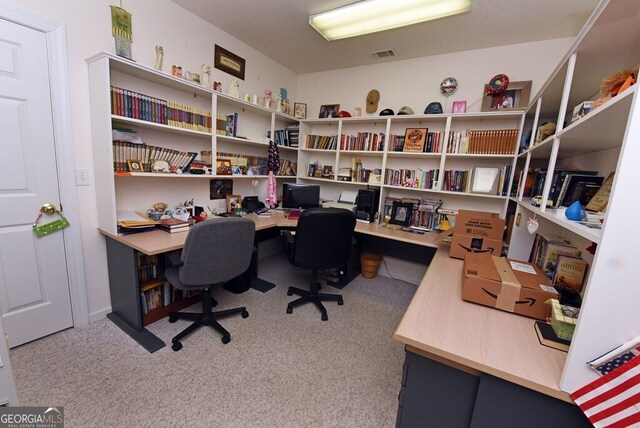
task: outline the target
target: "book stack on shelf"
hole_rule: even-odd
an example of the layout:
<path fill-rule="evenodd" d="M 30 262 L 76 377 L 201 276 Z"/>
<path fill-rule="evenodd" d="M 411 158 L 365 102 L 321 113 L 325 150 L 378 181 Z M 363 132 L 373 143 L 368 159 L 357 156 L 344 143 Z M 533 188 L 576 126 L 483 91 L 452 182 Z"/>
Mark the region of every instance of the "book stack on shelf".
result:
<path fill-rule="evenodd" d="M 117 221 L 117 230 L 118 234 L 129 234 L 149 231 L 154 230 L 157 224 L 157 221 L 151 219 L 147 216 L 136 212 L 130 211 L 118 210 L 116 215 Z"/>
<path fill-rule="evenodd" d="M 147 255 L 143 253 L 138 252 L 137 255 L 138 278 L 140 282 L 149 282 L 158 279 L 158 271 L 157 267 L 158 263 L 158 255 Z"/>
<path fill-rule="evenodd" d="M 397 152 L 428 153 L 439 153 L 443 150 L 441 147 L 444 135 L 444 131 L 434 131 L 430 132 L 427 128 L 407 128 L 404 136 L 400 136 L 392 135 L 389 144 L 389 150 Z M 410 144 L 406 144 L 406 141 L 410 141 Z"/>
<path fill-rule="evenodd" d="M 238 118 L 238 113 L 234 113 L 229 115 L 218 114 L 216 118 L 216 134 L 219 135 L 235 137 L 237 136 Z"/>
<path fill-rule="evenodd" d="M 138 144 L 126 141 L 115 140 L 113 143 L 113 163 L 115 172 L 152 172 L 152 166 L 155 161 L 165 161 L 169 164 L 170 172 L 175 172 L 179 170 L 184 173 L 198 154 L 197 152 L 189 152 L 177 150 L 156 146 L 144 144 Z M 136 161 L 140 163 L 141 169 L 137 171 L 131 171 L 128 161 Z"/>
<path fill-rule="evenodd" d="M 577 200 L 590 201 L 604 181 L 604 177 L 598 176 L 598 171 L 569 170 L 567 169 L 556 169 L 553 175 L 548 197 L 551 202 L 552 207 L 557 208 L 562 206 L 567 207 Z"/>
<path fill-rule="evenodd" d="M 278 146 L 282 146 L 289 147 L 290 145 L 288 138 L 288 133 L 284 130 L 275 130 L 274 133 L 273 139 L 272 139 L 270 130 L 268 130 L 267 133 L 267 138 L 275 142 Z"/>
<path fill-rule="evenodd" d="M 384 184 L 388 185 L 426 189 L 433 189 L 439 175 L 439 169 L 424 170 L 419 168 L 414 170 L 406 169 L 399 169 L 399 170 L 387 168 L 385 170 L 385 175 Z"/>
<path fill-rule="evenodd" d="M 182 128 L 206 132 L 211 132 L 212 127 L 211 112 L 141 94 L 130 90 L 111 86 L 111 113 L 115 115 Z"/>
<path fill-rule="evenodd" d="M 372 132 L 358 132 L 357 135 L 349 135 L 343 134 L 340 138 L 340 150 L 376 151 L 384 151 L 385 135 L 383 132 L 376 133 Z"/>
<path fill-rule="evenodd" d="M 351 176 L 351 182 L 368 183 L 372 173 L 376 174 L 380 174 L 381 172 L 379 169 L 373 170 L 365 168 L 364 167 L 361 159 L 353 158 L 352 157 Z"/>
<path fill-rule="evenodd" d="M 286 138 L 289 144 L 289 147 L 296 148 L 299 146 L 299 125 L 290 125 L 285 128 L 285 130 Z"/>
<path fill-rule="evenodd" d="M 187 232 L 189 231 L 190 223 L 186 221 L 176 218 L 171 218 L 169 219 L 162 219 L 158 220 L 157 228 L 166 232 L 170 233 Z"/>
<path fill-rule="evenodd" d="M 500 129 L 498 130 L 486 130 L 454 131 L 450 133 L 447 149 L 447 153 L 462 154 L 515 154 L 518 129 Z"/>
<path fill-rule="evenodd" d="M 311 149 L 336 150 L 337 145 L 337 135 L 330 136 L 309 134 L 306 138 L 306 148 Z"/>

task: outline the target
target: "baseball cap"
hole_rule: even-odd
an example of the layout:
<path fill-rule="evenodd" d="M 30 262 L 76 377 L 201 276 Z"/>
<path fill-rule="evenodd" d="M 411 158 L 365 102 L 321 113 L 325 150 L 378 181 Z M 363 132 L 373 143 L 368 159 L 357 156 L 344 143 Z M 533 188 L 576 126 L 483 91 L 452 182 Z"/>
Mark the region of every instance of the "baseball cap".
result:
<path fill-rule="evenodd" d="M 351 117 L 351 114 L 347 111 L 341 110 L 337 115 L 337 117 Z"/>
<path fill-rule="evenodd" d="M 405 106 L 402 106 L 398 112 L 398 115 L 413 115 L 414 113 L 414 112 L 411 107 Z"/>
<path fill-rule="evenodd" d="M 382 116 L 387 116 L 394 115 L 394 111 L 391 109 L 387 108 L 387 109 L 382 110 L 379 115 Z"/>
<path fill-rule="evenodd" d="M 437 102 L 430 102 L 425 109 L 424 114 L 441 114 L 444 112 L 443 111 L 441 103 Z"/>

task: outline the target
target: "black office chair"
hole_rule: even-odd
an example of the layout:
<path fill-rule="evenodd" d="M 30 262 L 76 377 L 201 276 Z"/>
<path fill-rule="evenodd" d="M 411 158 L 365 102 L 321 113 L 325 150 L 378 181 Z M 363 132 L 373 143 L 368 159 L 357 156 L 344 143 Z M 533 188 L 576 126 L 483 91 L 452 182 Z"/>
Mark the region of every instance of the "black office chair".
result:
<path fill-rule="evenodd" d="M 337 301 L 338 305 L 343 305 L 342 295 L 319 293 L 318 274 L 319 270 L 345 266 L 349 259 L 356 219 L 352 211 L 338 208 L 310 208 L 302 212 L 299 218 L 295 234 L 285 231 L 290 262 L 297 267 L 312 269 L 309 291 L 290 286 L 286 294 L 291 295 L 295 294 L 302 297 L 289 303 L 287 307 L 287 313 L 291 314 L 295 306 L 313 302 L 320 311 L 322 321 L 328 320 L 327 312 L 322 301 Z"/>
<path fill-rule="evenodd" d="M 178 319 L 186 319 L 194 321 L 191 325 L 172 339 L 172 350 L 177 351 L 183 348 L 180 340 L 203 325 L 208 325 L 222 334 L 222 343 L 226 345 L 231 339 L 230 333 L 217 322 L 217 318 L 239 313 L 246 319 L 249 315 L 245 307 L 213 312 L 212 307 L 216 304 L 211 295 L 211 287 L 218 286 L 240 275 L 249 268 L 252 255 L 255 231 L 255 224 L 252 220 L 241 218 L 222 218 L 198 223 L 190 228 L 179 262 L 165 270 L 165 277 L 175 287 L 182 290 L 204 289 L 202 301 L 202 313 L 173 312 L 169 313 L 169 322 L 173 323 Z"/>

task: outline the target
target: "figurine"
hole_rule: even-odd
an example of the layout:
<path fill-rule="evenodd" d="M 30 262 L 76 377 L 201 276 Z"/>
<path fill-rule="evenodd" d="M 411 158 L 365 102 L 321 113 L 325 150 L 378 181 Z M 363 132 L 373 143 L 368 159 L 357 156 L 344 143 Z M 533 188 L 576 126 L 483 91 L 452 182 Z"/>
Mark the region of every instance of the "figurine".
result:
<path fill-rule="evenodd" d="M 230 85 L 229 91 L 229 95 L 234 97 L 239 98 L 240 94 L 239 93 L 239 83 L 237 80 L 233 80 Z"/>
<path fill-rule="evenodd" d="M 172 71 L 171 73 L 173 76 L 181 78 L 182 76 L 182 68 L 181 66 L 173 65 L 172 67 Z"/>
<path fill-rule="evenodd" d="M 272 101 L 273 101 L 272 96 L 272 91 L 269 89 L 264 90 L 263 107 L 270 108 Z"/>
<path fill-rule="evenodd" d="M 160 71 L 162 70 L 163 60 L 163 56 L 164 52 L 163 51 L 163 47 L 159 45 L 155 47 L 156 55 L 156 59 L 154 67 L 155 69 Z"/>
<path fill-rule="evenodd" d="M 208 88 L 210 87 L 210 83 L 211 67 L 207 65 L 203 64 L 201 66 L 201 84 L 206 87 Z"/>

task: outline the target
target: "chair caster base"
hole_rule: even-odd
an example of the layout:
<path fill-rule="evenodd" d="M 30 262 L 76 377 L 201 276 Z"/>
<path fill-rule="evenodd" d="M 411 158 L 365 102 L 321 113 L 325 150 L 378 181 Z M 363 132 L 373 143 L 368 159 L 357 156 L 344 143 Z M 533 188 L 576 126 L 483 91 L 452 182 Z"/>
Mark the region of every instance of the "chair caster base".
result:
<path fill-rule="evenodd" d="M 344 303 L 343 299 L 341 298 L 340 297 L 337 301 L 338 306 L 339 305 L 343 305 Z"/>
<path fill-rule="evenodd" d="M 288 296 L 292 296 L 293 294 L 294 293 L 290 290 L 288 290 L 287 293 Z"/>
<path fill-rule="evenodd" d="M 288 306 L 286 310 L 287 315 L 288 314 L 292 314 L 293 310 L 294 309 L 290 306 Z"/>
<path fill-rule="evenodd" d="M 181 342 L 177 341 L 172 343 L 172 350 L 176 352 L 182 349 L 182 346 Z"/>
<path fill-rule="evenodd" d="M 328 320 L 328 316 L 327 313 L 322 313 L 321 319 L 322 321 L 326 321 Z"/>
<path fill-rule="evenodd" d="M 247 312 L 246 310 L 241 313 L 242 318 L 248 318 L 249 316 L 248 310 Z"/>
<path fill-rule="evenodd" d="M 231 339 L 230 335 L 226 335 L 222 336 L 221 340 L 223 344 L 228 344 L 231 340 Z"/>

